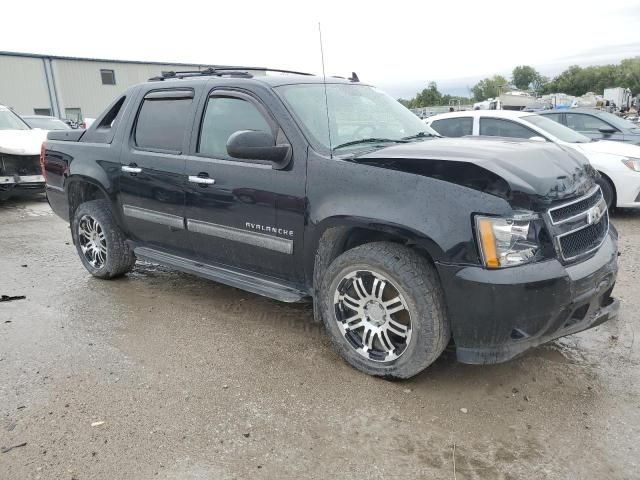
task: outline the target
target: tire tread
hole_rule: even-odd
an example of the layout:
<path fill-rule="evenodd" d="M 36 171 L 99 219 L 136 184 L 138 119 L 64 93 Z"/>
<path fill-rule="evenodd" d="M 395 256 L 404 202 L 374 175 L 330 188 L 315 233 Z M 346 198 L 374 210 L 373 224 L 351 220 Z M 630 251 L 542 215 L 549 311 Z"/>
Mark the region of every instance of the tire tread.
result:
<path fill-rule="evenodd" d="M 438 275 L 433 265 L 426 259 L 413 250 L 403 245 L 387 242 L 373 242 L 356 247 L 345 252 L 333 261 L 324 274 L 320 291 L 320 298 L 315 301 L 321 305 L 318 309 L 334 347 L 347 362 L 366 373 L 387 378 L 408 378 L 418 373 L 435 361 L 446 347 L 450 339 L 450 331 L 443 294 Z M 342 339 L 333 334 L 329 322 L 333 321 L 332 306 L 332 293 L 328 290 L 336 273 L 352 264 L 370 261 L 391 272 L 399 272 L 410 287 L 404 286 L 405 290 L 409 290 L 414 296 L 419 295 L 419 300 L 425 302 L 428 314 L 432 321 L 421 323 L 426 332 L 426 337 L 433 340 L 433 343 L 424 344 L 420 364 L 404 365 L 397 368 L 378 368 L 374 365 L 367 368 L 365 359 L 358 363 L 351 360 L 358 360 L 347 353 L 349 348 Z"/>
<path fill-rule="evenodd" d="M 107 200 L 100 199 L 98 200 L 92 200 L 81 204 L 76 210 L 73 221 L 73 229 L 74 241 L 83 264 L 88 271 L 94 276 L 104 279 L 110 279 L 119 277 L 130 271 L 133 267 L 136 261 L 135 255 L 127 242 L 124 233 L 115 223 L 111 209 L 110 204 Z M 83 214 L 89 214 L 98 220 L 101 225 L 107 239 L 108 252 L 107 253 L 107 263 L 104 268 L 98 269 L 94 268 L 86 262 L 80 250 L 77 233 L 77 223 Z"/>

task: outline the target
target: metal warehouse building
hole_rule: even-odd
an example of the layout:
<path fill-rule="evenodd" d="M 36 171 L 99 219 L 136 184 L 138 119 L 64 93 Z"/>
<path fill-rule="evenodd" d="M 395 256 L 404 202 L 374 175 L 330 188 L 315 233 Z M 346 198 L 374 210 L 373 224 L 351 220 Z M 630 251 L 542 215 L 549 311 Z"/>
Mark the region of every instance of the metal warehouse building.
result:
<path fill-rule="evenodd" d="M 187 70 L 200 70 L 208 66 L 191 64 L 111 60 L 68 57 L 0 51 L 0 104 L 11 108 L 16 112 L 23 115 L 32 114 L 51 115 L 80 122 L 85 118 L 96 118 L 113 99 L 128 87 L 148 80 L 164 71 Z"/>

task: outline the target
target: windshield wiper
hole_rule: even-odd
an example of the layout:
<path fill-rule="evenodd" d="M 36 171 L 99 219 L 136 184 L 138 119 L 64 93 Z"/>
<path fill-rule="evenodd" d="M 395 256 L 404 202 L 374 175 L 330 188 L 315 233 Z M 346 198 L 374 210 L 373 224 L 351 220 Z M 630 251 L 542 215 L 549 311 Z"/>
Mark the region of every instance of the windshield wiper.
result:
<path fill-rule="evenodd" d="M 332 150 L 336 150 L 341 148 L 354 145 L 372 143 L 408 143 L 408 140 L 404 139 L 397 139 L 375 138 L 366 138 L 352 141 L 341 144 L 333 148 Z"/>
<path fill-rule="evenodd" d="M 421 138 L 436 137 L 438 136 L 427 132 L 423 131 L 411 136 L 403 137 L 402 140 L 412 140 Z"/>

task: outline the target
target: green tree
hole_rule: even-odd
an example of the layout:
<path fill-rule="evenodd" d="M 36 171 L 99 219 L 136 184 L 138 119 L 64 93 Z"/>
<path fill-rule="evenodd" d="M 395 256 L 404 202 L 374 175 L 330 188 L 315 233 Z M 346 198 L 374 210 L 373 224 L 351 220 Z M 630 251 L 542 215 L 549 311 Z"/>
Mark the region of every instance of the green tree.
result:
<path fill-rule="evenodd" d="M 429 82 L 428 86 L 419 93 L 418 93 L 414 99 L 415 105 L 417 107 L 431 106 L 436 105 L 440 105 L 442 100 L 442 95 L 438 90 L 436 82 Z"/>
<path fill-rule="evenodd" d="M 583 68 L 576 65 L 571 66 L 540 88 L 542 93 L 564 93 L 579 96 L 591 91 L 601 95 L 605 88 L 618 87 L 628 88 L 635 94 L 640 93 L 640 56 L 623 60 L 618 64 L 594 66 Z"/>
<path fill-rule="evenodd" d="M 472 87 L 472 91 L 475 101 L 481 101 L 499 96 L 502 89 L 508 85 L 507 79 L 501 75 L 494 75 L 493 77 L 484 79 L 480 81 Z"/>
<path fill-rule="evenodd" d="M 619 80 L 622 84 L 623 87 L 628 88 L 635 94 L 640 94 L 640 57 L 631 58 L 622 60 L 620 64 Z"/>
<path fill-rule="evenodd" d="M 541 92 L 550 81 L 550 80 L 547 76 L 538 75 L 538 77 L 532 82 L 531 87 L 533 91 L 537 93 Z"/>
<path fill-rule="evenodd" d="M 527 65 L 521 65 L 514 68 L 512 72 L 512 82 L 515 87 L 520 90 L 528 90 L 534 83 L 538 82 L 541 77 L 539 73 L 532 67 Z"/>
<path fill-rule="evenodd" d="M 429 82 L 426 88 L 419 92 L 417 92 L 415 97 L 409 100 L 399 98 L 398 102 L 409 108 L 419 108 L 423 107 L 448 105 L 456 103 L 465 104 L 469 103 L 470 98 L 464 97 L 454 96 L 447 94 L 443 94 L 438 90 L 436 82 Z"/>

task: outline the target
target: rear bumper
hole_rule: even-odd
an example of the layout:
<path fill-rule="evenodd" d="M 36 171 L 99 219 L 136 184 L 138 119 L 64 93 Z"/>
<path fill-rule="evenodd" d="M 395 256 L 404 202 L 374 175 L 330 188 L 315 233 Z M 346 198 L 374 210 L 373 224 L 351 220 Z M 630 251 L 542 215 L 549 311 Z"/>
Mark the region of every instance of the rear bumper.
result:
<path fill-rule="evenodd" d="M 446 296 L 449 317 L 458 358 L 462 363 L 483 364 L 498 363 L 508 360 L 529 349 L 557 338 L 594 327 L 617 317 L 620 303 L 611 296 L 617 273 L 617 241 L 612 231 L 599 250 L 590 258 L 574 265 L 564 266 L 556 260 L 501 270 L 487 270 L 480 267 L 467 267 L 438 265 Z"/>

